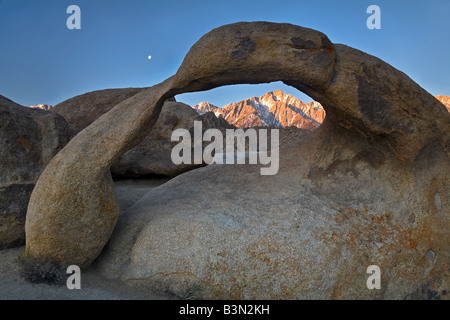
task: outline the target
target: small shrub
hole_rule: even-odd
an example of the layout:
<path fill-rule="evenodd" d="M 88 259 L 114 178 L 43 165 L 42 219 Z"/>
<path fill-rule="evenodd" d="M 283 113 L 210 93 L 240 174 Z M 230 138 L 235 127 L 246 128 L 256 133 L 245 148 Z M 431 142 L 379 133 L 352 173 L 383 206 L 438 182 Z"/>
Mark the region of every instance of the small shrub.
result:
<path fill-rule="evenodd" d="M 200 295 L 200 293 L 201 289 L 202 289 L 200 284 L 194 284 L 188 291 L 183 298 L 185 300 L 203 300 L 203 299 Z"/>
<path fill-rule="evenodd" d="M 37 284 L 39 283 L 43 283 L 51 285 L 61 285 L 65 283 L 66 277 L 66 273 L 64 269 L 47 260 L 41 258 L 21 257 L 18 260 L 20 268 L 20 276 L 24 278 L 26 281 Z"/>

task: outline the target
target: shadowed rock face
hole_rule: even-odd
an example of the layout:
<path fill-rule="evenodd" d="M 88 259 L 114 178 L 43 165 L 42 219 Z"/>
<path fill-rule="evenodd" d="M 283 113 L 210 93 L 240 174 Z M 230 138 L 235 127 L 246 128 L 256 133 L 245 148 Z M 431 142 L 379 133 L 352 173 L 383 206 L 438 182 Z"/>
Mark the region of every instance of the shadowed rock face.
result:
<path fill-rule="evenodd" d="M 0 95 L 0 249 L 24 245 L 25 241 L 25 235 L 24 228 L 28 202 L 34 186 L 43 169 L 57 152 L 69 141 L 68 126 L 62 117 L 55 113 L 24 107 Z"/>
<path fill-rule="evenodd" d="M 176 143 L 171 141 L 171 132 L 179 127 L 190 128 L 198 115 L 190 106 L 172 101 L 167 101 L 154 127 L 142 141 L 135 147 L 129 150 L 112 164 L 111 171 L 113 177 L 117 178 L 146 176 L 151 174 L 173 176 L 197 167 L 199 165 L 175 165 L 171 160 L 171 150 Z M 71 98 L 55 106 L 53 110 L 61 115 L 67 120 L 70 127 L 71 136 L 73 137 L 119 103 L 143 90 L 143 88 L 120 88 L 95 91 Z"/>
<path fill-rule="evenodd" d="M 109 173 L 110 166 L 117 158 L 140 141 L 155 122 L 165 100 L 179 93 L 204 90 L 228 84 L 281 81 L 302 91 L 323 105 L 327 114 L 324 124 L 316 131 L 294 139 L 280 150 L 280 170 L 276 176 L 260 176 L 254 166 L 210 166 L 181 175 L 151 192 L 130 210 L 130 214 L 121 220 L 107 249 L 98 264 L 108 276 L 117 276 L 139 286 L 157 287 L 183 295 L 193 284 L 201 284 L 203 297 L 280 298 L 394 298 L 438 297 L 448 285 L 449 236 L 448 147 L 450 127 L 448 114 L 443 105 L 404 74 L 379 59 L 347 46 L 334 44 L 322 33 L 294 25 L 254 22 L 232 24 L 215 29 L 204 36 L 192 47 L 174 76 L 122 102 L 82 131 L 55 157 L 42 174 L 33 192 L 27 214 L 27 251 L 30 255 L 86 267 L 96 258 L 111 235 L 117 220 L 117 206 Z M 366 288 L 366 267 L 377 263 L 385 273 L 383 289 L 371 291 Z"/>
<path fill-rule="evenodd" d="M 113 106 L 131 97 L 143 90 L 143 88 L 122 88 L 120 89 L 110 89 L 100 90 L 83 94 L 64 101 L 56 105 L 52 110 L 62 115 L 69 125 L 71 137 L 73 137 L 103 114 L 110 110 Z"/>

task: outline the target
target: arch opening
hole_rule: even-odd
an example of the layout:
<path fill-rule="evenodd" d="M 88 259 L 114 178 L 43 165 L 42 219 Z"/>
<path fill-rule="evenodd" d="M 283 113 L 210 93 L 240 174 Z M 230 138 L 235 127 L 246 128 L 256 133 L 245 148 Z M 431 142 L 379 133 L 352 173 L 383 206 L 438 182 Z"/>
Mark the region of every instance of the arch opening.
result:
<path fill-rule="evenodd" d="M 317 128 L 322 124 L 325 119 L 326 114 L 325 110 L 321 104 L 302 92 L 291 86 L 285 84 L 280 81 L 260 84 L 239 84 L 223 86 L 208 90 L 181 94 L 175 97 L 177 101 L 187 104 L 197 111 L 201 115 L 211 112 L 218 118 L 223 118 L 229 124 L 238 128 L 265 127 L 280 128 L 294 128 L 312 130 Z"/>

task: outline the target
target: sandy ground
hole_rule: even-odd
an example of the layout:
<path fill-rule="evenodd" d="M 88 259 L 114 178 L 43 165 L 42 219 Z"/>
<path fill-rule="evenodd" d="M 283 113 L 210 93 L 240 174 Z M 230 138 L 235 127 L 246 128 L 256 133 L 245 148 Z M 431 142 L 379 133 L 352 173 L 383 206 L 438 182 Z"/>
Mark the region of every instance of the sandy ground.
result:
<path fill-rule="evenodd" d="M 18 256 L 24 251 L 24 247 L 20 247 L 0 251 L 0 300 L 113 300 L 152 299 L 156 300 L 167 299 L 171 297 L 153 295 L 139 291 L 126 285 L 120 281 L 107 279 L 95 273 L 95 271 L 89 270 L 81 274 L 81 289 L 77 290 L 76 289 L 70 290 L 65 285 L 59 286 L 43 284 L 33 284 L 26 281 L 19 275 L 19 271 Z"/>
<path fill-rule="evenodd" d="M 43 284 L 33 284 L 26 281 L 20 276 L 20 269 L 18 258 L 24 251 L 25 247 L 18 248 L 0 250 L 0 300 L 122 300 L 145 299 L 164 300 L 174 298 L 169 296 L 156 295 L 143 292 L 129 286 L 118 280 L 112 280 L 104 278 L 93 270 L 89 270 L 81 274 L 81 290 L 74 289 L 70 290 L 64 285 L 60 286 Z M 123 180 L 116 182 L 116 189 L 118 197 L 119 206 L 122 212 L 140 198 L 150 189 L 158 186 L 168 180 L 152 181 Z"/>

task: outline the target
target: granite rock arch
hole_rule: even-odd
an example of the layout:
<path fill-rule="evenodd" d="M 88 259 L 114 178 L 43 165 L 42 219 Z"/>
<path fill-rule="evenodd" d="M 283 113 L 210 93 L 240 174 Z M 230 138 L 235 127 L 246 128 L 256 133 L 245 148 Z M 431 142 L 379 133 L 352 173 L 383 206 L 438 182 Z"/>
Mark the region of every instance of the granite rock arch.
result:
<path fill-rule="evenodd" d="M 220 27 L 206 34 L 190 49 L 176 74 L 161 83 L 146 89 L 117 105 L 81 132 L 61 151 L 56 155 L 41 175 L 31 196 L 26 219 L 26 251 L 28 255 L 47 259 L 60 264 L 76 264 L 83 268 L 87 268 L 99 254 L 110 237 L 116 223 L 118 211 L 109 169 L 113 161 L 140 141 L 156 121 L 164 101 L 180 93 L 206 90 L 220 86 L 241 83 L 258 83 L 281 81 L 302 91 L 323 105 L 327 113 L 327 118 L 314 137 L 325 148 L 319 158 L 330 159 L 334 156 L 325 146 L 331 142 L 345 145 L 341 152 L 353 153 L 373 166 L 390 163 L 394 166 L 406 166 L 413 170 L 427 159 L 426 153 L 432 152 L 444 160 L 447 156 L 450 127 L 445 108 L 433 97 L 403 73 L 377 58 L 347 46 L 332 43 L 323 33 L 294 25 L 263 22 L 242 22 Z M 323 168 L 313 167 L 308 173 L 318 178 L 325 174 Z"/>

